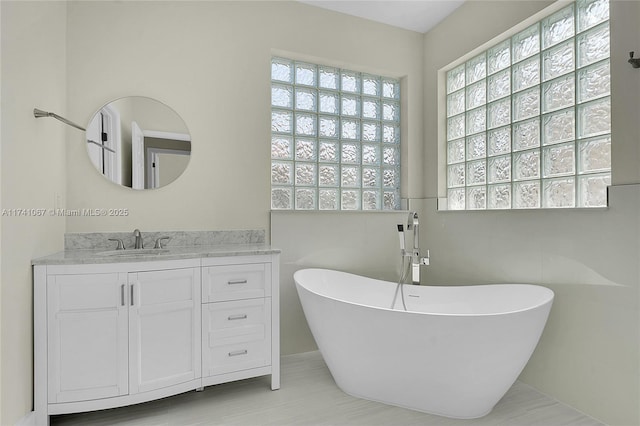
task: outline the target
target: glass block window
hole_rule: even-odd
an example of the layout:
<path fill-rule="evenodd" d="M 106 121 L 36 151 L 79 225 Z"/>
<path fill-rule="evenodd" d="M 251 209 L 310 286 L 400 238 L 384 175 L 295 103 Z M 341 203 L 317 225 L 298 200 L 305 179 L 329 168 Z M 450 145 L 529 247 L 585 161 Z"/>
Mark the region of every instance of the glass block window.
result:
<path fill-rule="evenodd" d="M 446 145 L 448 210 L 459 210 L 562 208 L 607 206 L 606 190 L 611 181 L 611 120 L 609 42 L 609 0 L 578 0 L 450 70 L 446 74 Z"/>
<path fill-rule="evenodd" d="M 271 64 L 271 112 L 271 208 L 299 210 L 392 210 L 400 208 L 400 82 L 395 79 L 280 58 L 273 58 Z"/>

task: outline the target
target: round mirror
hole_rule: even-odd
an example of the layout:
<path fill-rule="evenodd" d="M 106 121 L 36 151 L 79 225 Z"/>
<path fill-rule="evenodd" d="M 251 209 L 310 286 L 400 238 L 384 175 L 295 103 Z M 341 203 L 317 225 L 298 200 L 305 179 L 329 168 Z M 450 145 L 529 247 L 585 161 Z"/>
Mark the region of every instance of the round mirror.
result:
<path fill-rule="evenodd" d="M 186 168 L 190 158 L 191 148 L 191 138 L 186 125 L 179 115 L 165 104 L 151 98 L 134 96 L 118 99 L 107 104 L 97 111 L 87 127 L 86 133 L 88 154 L 92 162 L 99 172 L 112 182 L 135 189 L 153 189 L 167 185 L 179 177 Z"/>

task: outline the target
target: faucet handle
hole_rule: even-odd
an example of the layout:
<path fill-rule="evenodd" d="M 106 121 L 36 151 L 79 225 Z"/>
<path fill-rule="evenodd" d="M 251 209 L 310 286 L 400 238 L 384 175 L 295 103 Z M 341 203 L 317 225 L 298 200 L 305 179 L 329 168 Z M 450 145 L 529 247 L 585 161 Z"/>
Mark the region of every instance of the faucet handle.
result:
<path fill-rule="evenodd" d="M 163 248 L 163 244 L 162 241 L 165 240 L 168 242 L 171 238 L 172 237 L 166 236 L 162 237 L 159 237 L 156 241 L 154 247 L 154 249 L 161 249 Z"/>
<path fill-rule="evenodd" d="M 114 238 L 110 238 L 107 240 L 117 242 L 117 245 L 116 250 L 125 250 L 125 247 L 122 239 Z"/>

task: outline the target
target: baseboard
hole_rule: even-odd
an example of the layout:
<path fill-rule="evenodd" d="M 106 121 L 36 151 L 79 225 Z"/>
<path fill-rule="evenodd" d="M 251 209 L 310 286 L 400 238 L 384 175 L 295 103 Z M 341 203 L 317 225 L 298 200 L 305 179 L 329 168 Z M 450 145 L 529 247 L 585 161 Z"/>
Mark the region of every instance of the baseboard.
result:
<path fill-rule="evenodd" d="M 18 421 L 15 426 L 36 426 L 36 419 L 35 412 L 31 411 Z"/>

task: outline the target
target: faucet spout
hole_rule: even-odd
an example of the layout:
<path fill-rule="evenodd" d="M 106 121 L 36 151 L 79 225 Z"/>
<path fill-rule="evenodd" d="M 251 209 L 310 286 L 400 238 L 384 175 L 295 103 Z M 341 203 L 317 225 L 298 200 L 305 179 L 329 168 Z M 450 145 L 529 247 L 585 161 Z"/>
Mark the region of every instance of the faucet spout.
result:
<path fill-rule="evenodd" d="M 413 249 L 411 255 L 411 267 L 412 283 L 416 285 L 420 285 L 420 266 L 429 264 L 429 252 L 427 249 L 427 257 L 420 257 L 419 230 L 419 221 L 417 212 L 409 212 L 407 230 L 413 230 Z"/>
<path fill-rule="evenodd" d="M 139 229 L 135 229 L 133 232 L 133 234 L 135 238 L 135 249 L 140 249 L 144 248 L 143 240 L 142 235 Z"/>

